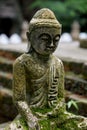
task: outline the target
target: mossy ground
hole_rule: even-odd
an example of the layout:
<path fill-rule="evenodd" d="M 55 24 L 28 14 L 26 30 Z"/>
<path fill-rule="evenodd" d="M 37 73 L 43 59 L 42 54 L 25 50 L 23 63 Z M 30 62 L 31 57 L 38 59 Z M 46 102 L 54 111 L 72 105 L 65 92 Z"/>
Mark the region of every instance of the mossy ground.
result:
<path fill-rule="evenodd" d="M 57 116 L 59 117 L 56 117 L 52 118 L 54 117 L 50 118 L 43 118 L 39 119 L 40 130 L 84 130 L 80 128 L 78 128 L 78 121 L 72 118 L 71 119 L 67 117 L 69 116 L 67 112 L 66 114 L 62 114 Z M 18 129 L 23 130 L 30 130 L 28 127 L 28 126 L 25 120 L 21 117 L 19 119 L 15 119 L 11 124 L 14 124 L 12 125 L 17 127 L 15 127 L 16 129 L 15 130 L 20 130 Z M 48 111 L 49 113 L 50 110 L 49 109 L 45 111 L 44 109 L 42 110 L 43 109 L 40 109 L 36 110 L 32 110 L 35 112 L 36 111 L 44 114 L 44 113 Z M 14 130 L 12 128 L 10 129 L 9 128 L 11 127 L 7 128 L 4 130 Z M 87 129 L 83 129 L 86 130 L 87 130 Z"/>
<path fill-rule="evenodd" d="M 70 120 L 69 122 L 62 124 L 62 123 L 58 125 L 57 124 L 57 119 L 55 118 L 53 119 L 44 119 L 39 121 L 40 129 L 41 130 L 82 130 L 84 129 L 79 129 L 77 126 L 77 122 Z M 25 119 L 21 118 L 17 120 L 15 120 L 11 123 L 15 123 L 17 128 L 17 129 L 14 130 L 20 130 L 18 129 L 23 130 L 29 130 L 27 124 L 24 120 Z M 4 130 L 11 130 L 13 129 L 9 129 L 8 127 Z"/>
<path fill-rule="evenodd" d="M 55 119 L 44 119 L 39 121 L 40 126 L 40 130 L 81 130 L 77 127 L 77 123 L 74 121 L 72 121 L 72 120 L 66 123 L 57 125 L 57 118 L 53 118 Z M 26 122 L 22 119 L 20 119 L 20 121 L 22 125 L 24 130 L 28 130 L 28 128 Z"/>

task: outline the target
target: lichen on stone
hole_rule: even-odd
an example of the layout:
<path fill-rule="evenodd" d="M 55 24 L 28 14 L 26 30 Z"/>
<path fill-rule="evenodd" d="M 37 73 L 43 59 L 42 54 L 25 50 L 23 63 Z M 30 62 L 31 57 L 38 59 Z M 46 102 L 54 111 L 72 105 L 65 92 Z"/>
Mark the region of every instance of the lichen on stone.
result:
<path fill-rule="evenodd" d="M 29 26 L 29 30 L 27 33 L 27 37 L 30 44 L 30 47 L 27 53 L 22 54 L 20 57 L 18 57 L 14 63 L 13 68 L 13 97 L 14 103 L 16 106 L 19 112 L 20 116 L 20 118 L 16 118 L 9 126 L 6 130 L 37 130 L 82 130 L 83 127 L 87 130 L 87 119 L 83 117 L 79 116 L 76 116 L 70 113 L 66 112 L 64 89 L 64 69 L 62 61 L 60 59 L 53 55 L 53 53 L 57 47 L 60 38 L 61 30 L 61 25 L 57 20 L 54 14 L 51 10 L 47 9 L 40 9 L 36 14 L 31 20 Z M 84 122 L 83 126 L 80 125 Z"/>

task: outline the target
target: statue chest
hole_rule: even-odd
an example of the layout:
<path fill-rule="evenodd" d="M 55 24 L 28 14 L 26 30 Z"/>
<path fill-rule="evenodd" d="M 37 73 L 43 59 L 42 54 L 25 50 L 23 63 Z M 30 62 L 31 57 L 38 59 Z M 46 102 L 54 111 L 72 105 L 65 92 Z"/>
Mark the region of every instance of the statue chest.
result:
<path fill-rule="evenodd" d="M 48 88 L 49 84 L 48 86 L 49 72 L 49 68 L 48 68 L 44 65 L 37 63 L 33 61 L 33 63 L 27 62 L 27 64 L 25 64 L 26 76 L 26 86 L 27 90 L 28 100 L 31 106 L 36 107 L 42 107 L 46 105 L 47 103 L 47 97 L 48 99 L 47 95 L 48 91 Z"/>
<path fill-rule="evenodd" d="M 48 71 L 49 67 L 46 66 L 46 65 L 38 63 L 33 60 L 28 60 L 30 61 L 26 61 L 24 64 L 25 69 L 26 77 L 28 77 L 32 79 L 39 79 L 40 78 L 44 76 L 42 75 L 45 75 Z"/>
<path fill-rule="evenodd" d="M 46 106 L 47 102 L 48 94 L 47 95 L 48 91 L 48 85 L 49 87 L 48 82 L 48 74 L 49 76 L 48 72 L 44 73 L 42 73 L 42 71 L 37 71 L 36 70 L 34 75 L 34 72 L 32 76 L 31 74 L 32 79 L 31 77 L 29 81 L 28 78 L 29 80 L 29 75 L 27 75 L 27 84 L 26 82 L 27 89 L 27 93 L 29 97 L 28 99 L 31 106 L 34 107 L 38 107 L 43 108 L 41 107 Z M 44 72 L 44 69 L 43 71 Z"/>

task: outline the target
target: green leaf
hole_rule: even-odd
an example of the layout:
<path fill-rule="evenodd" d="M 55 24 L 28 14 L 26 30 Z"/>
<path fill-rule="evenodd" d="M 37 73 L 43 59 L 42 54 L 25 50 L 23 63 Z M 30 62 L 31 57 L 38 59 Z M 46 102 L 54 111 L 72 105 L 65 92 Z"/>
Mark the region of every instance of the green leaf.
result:
<path fill-rule="evenodd" d="M 72 100 L 72 104 L 78 111 L 78 106 L 76 102 L 77 101 Z"/>
<path fill-rule="evenodd" d="M 72 102 L 70 100 L 67 104 L 68 108 L 70 108 L 72 104 Z"/>
<path fill-rule="evenodd" d="M 72 106 L 74 106 L 78 111 L 78 106 L 76 101 L 72 100 L 71 100 L 67 103 L 68 109 Z"/>

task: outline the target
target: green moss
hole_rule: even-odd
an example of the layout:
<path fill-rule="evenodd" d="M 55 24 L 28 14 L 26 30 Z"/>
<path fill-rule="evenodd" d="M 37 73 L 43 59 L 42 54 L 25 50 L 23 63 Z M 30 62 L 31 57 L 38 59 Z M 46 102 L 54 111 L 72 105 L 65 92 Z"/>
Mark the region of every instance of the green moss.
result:
<path fill-rule="evenodd" d="M 50 124 L 49 120 L 40 120 L 39 122 L 41 130 L 49 130 L 50 128 Z"/>
<path fill-rule="evenodd" d="M 60 129 L 63 130 L 79 130 L 75 122 L 71 121 L 70 123 L 70 120 L 68 124 L 68 121 L 66 124 L 62 124 Z"/>
<path fill-rule="evenodd" d="M 62 116 L 58 118 L 45 119 L 39 120 L 40 130 L 84 130 L 77 127 L 79 126 L 76 124 L 78 124 L 76 120 L 73 119 L 65 120 L 65 122 L 62 122 L 63 118 L 65 119 L 67 116 L 64 117 Z M 15 126 L 19 129 L 21 126 L 23 129 L 24 130 L 28 130 L 28 128 L 27 124 L 23 118 L 19 118 L 21 119 L 14 120 L 12 123 L 17 125 Z M 9 128 L 11 127 L 8 127 L 4 130 L 13 130 Z"/>
<path fill-rule="evenodd" d="M 22 125 L 24 130 L 28 130 L 28 126 L 26 122 L 23 118 L 20 118 L 19 120 L 21 125 Z"/>
<path fill-rule="evenodd" d="M 60 123 L 58 126 L 57 123 L 58 119 L 56 118 L 55 118 L 51 120 L 44 120 L 40 121 L 41 130 L 81 130 L 79 129 L 78 128 L 75 121 L 70 120 L 69 122 L 65 123 Z"/>
<path fill-rule="evenodd" d="M 32 111 L 35 115 L 35 112 L 38 112 L 42 114 L 47 114 L 45 113 L 49 112 L 53 110 L 50 108 L 44 108 L 46 109 L 42 108 L 44 109 L 37 108 L 33 108 Z"/>

